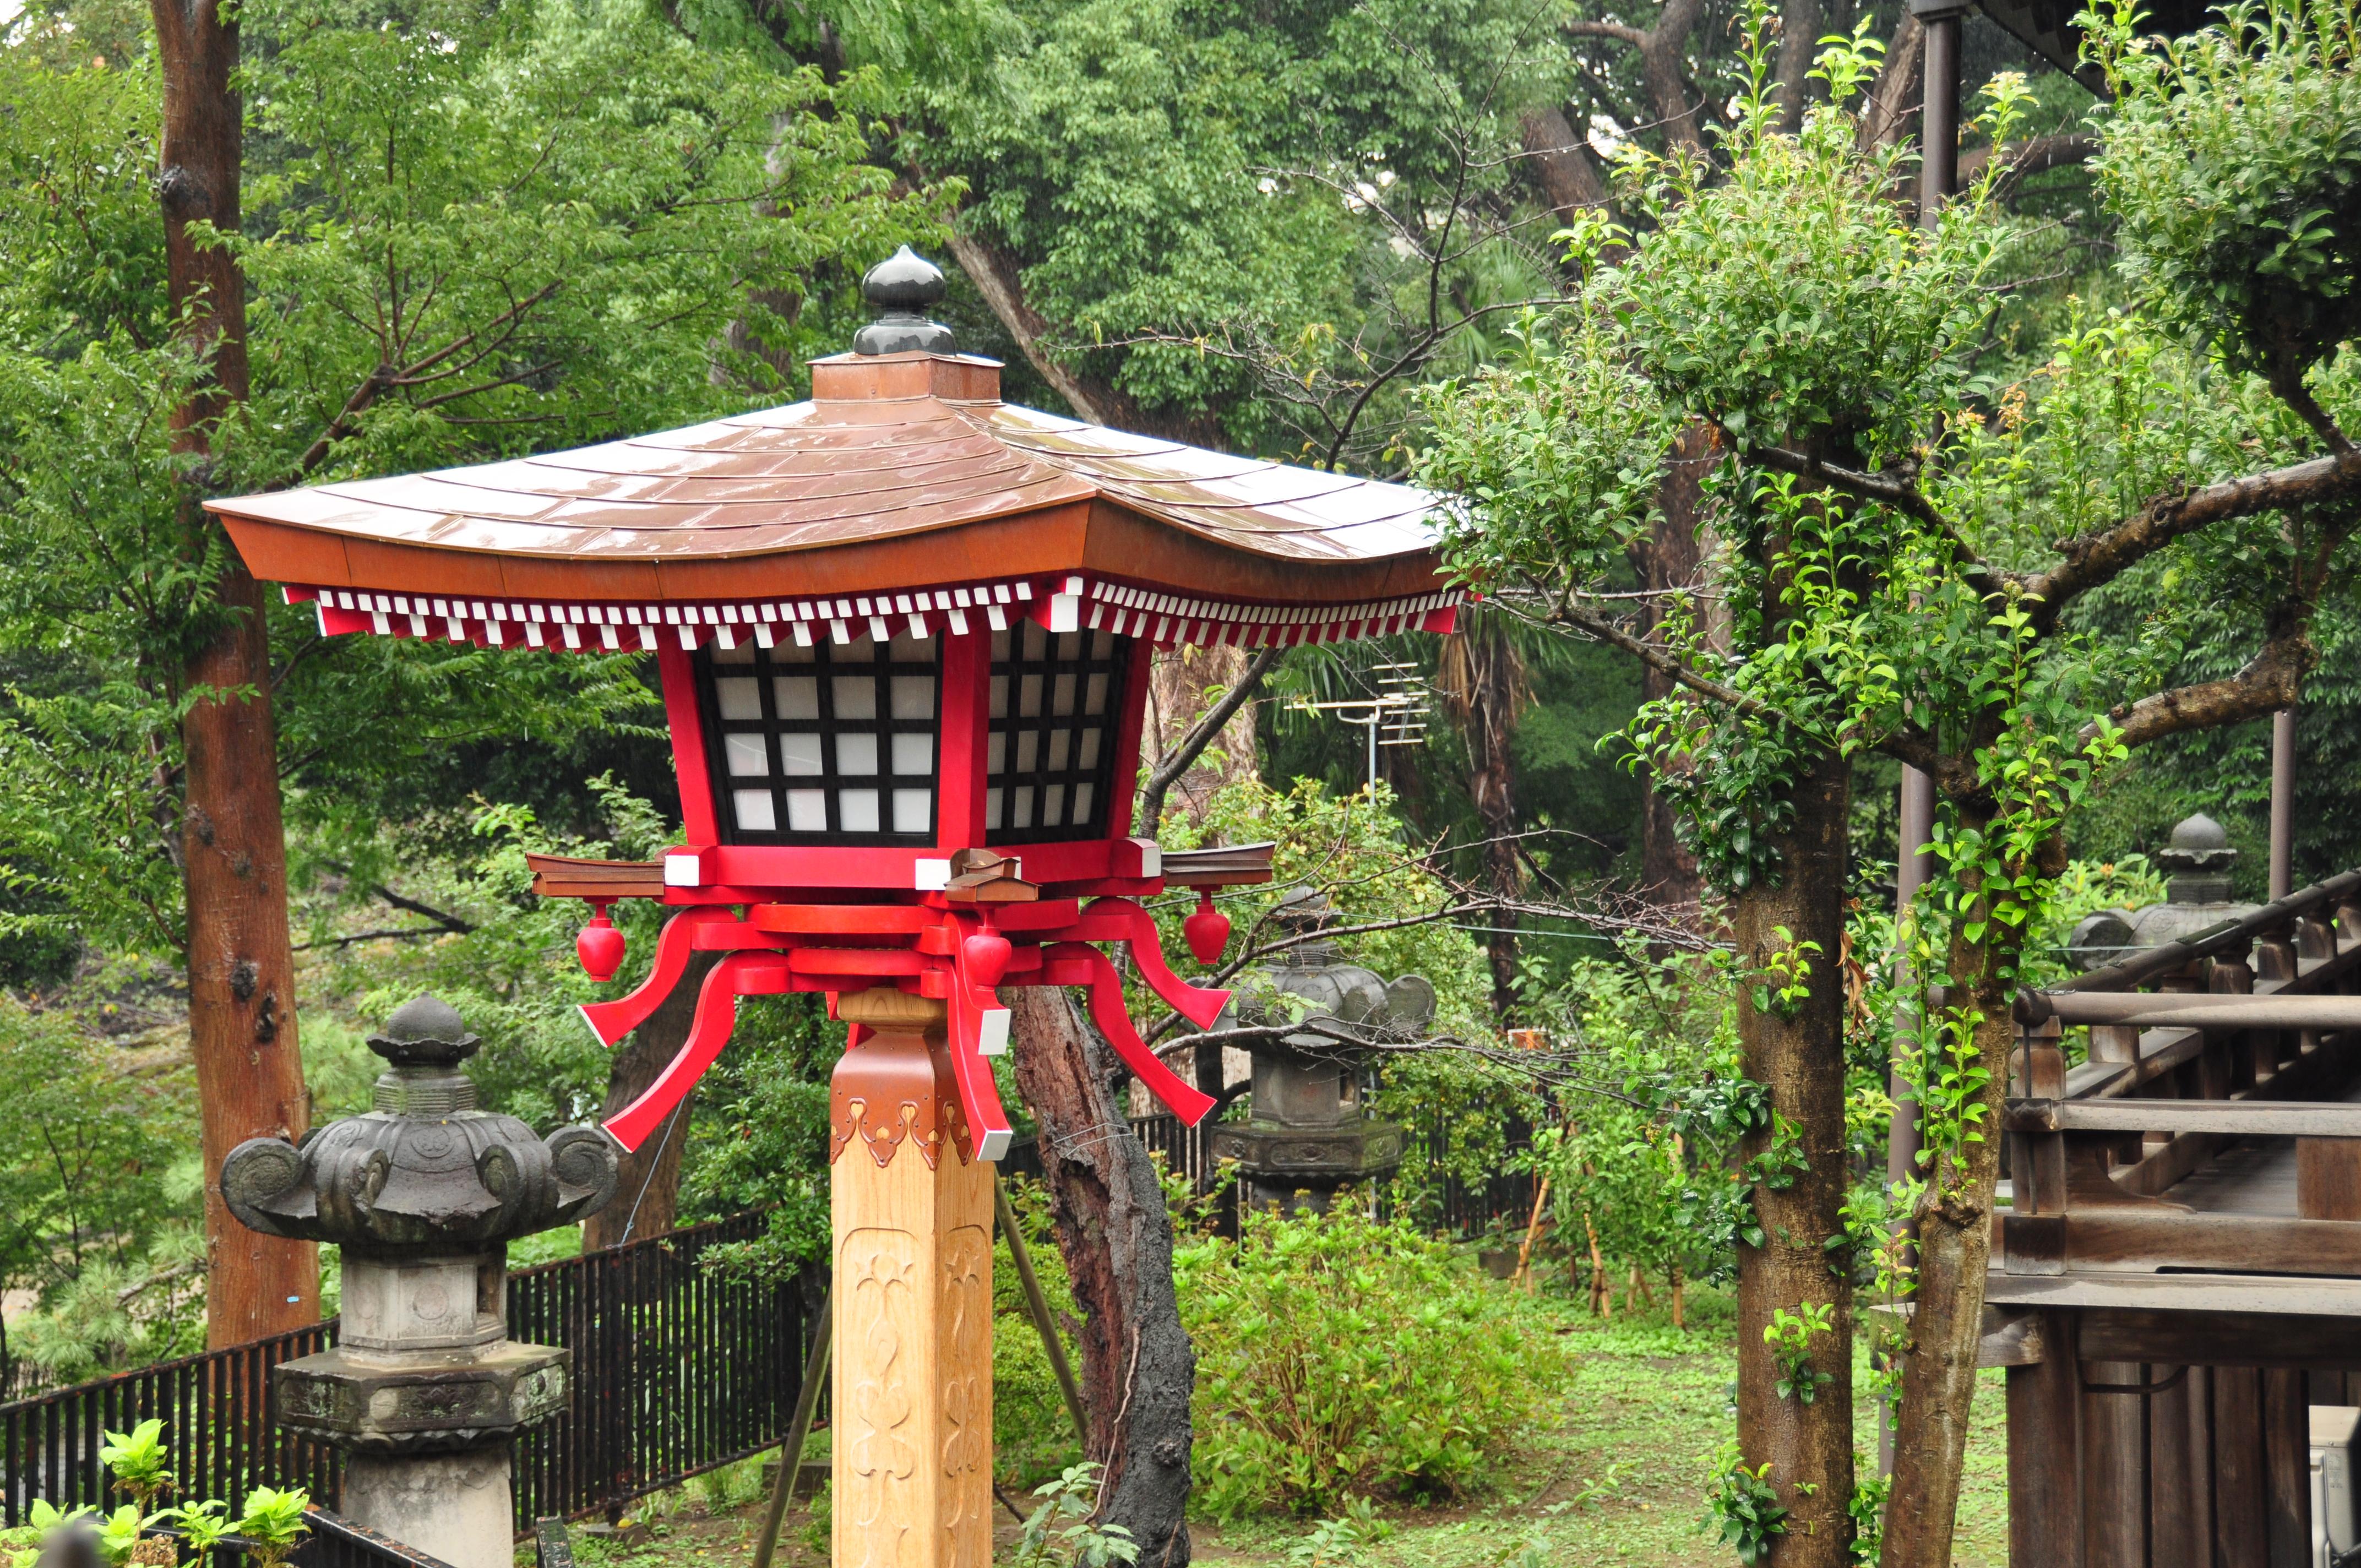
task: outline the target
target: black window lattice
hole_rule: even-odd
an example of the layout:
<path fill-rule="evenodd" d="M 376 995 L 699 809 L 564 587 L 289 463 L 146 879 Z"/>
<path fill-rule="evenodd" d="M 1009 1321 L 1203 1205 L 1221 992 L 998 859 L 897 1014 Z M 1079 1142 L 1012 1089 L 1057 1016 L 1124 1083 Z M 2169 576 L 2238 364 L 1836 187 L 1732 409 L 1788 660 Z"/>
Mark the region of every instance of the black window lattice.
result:
<path fill-rule="evenodd" d="M 822 638 L 810 646 L 708 648 L 697 654 L 697 683 L 708 734 L 708 762 L 725 842 L 743 844 L 933 842 L 935 831 L 939 697 L 939 639 L 898 637 L 883 645 L 865 636 L 840 645 Z"/>
<path fill-rule="evenodd" d="M 1049 632 L 1028 620 L 993 636 L 991 707 L 985 814 L 987 835 L 1001 842 L 1094 839 L 1104 833 L 1131 640 L 1103 631 Z"/>

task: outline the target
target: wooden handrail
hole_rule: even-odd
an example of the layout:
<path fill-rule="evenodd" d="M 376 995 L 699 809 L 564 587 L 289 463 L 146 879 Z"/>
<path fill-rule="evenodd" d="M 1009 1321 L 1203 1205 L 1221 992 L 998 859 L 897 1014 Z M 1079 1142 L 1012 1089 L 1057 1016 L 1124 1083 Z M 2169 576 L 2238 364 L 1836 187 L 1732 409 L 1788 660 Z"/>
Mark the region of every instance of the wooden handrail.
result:
<path fill-rule="evenodd" d="M 2107 1099 L 2062 1101 L 2031 1100 L 2011 1102 L 2003 1122 L 2007 1131 L 2025 1133 L 2199 1133 L 2230 1136 L 2361 1137 L 2361 1103 L 2213 1100 Z"/>
<path fill-rule="evenodd" d="M 2338 1030 L 2361 1028 L 2361 995 L 2217 994 L 2128 992 L 2029 992 L 2037 1017 L 2023 1020 L 2024 1000 L 2020 999 L 2020 1020 L 2033 1025 L 2053 1016 L 2065 1025 L 2106 1025 L 2137 1027 L 2237 1028 Z"/>
<path fill-rule="evenodd" d="M 2361 869 L 2354 869 L 2264 905 L 2243 918 L 2224 921 L 2086 973 L 2047 991 L 2053 997 L 2061 992 L 2127 991 L 2202 958 L 2243 946 L 2260 934 L 2346 897 L 2361 894 Z M 2019 992 L 2020 1010 L 2038 993 L 2026 990 Z M 2025 1018 L 2020 1012 L 2022 1022 L 2037 1023 L 2040 1017 Z"/>

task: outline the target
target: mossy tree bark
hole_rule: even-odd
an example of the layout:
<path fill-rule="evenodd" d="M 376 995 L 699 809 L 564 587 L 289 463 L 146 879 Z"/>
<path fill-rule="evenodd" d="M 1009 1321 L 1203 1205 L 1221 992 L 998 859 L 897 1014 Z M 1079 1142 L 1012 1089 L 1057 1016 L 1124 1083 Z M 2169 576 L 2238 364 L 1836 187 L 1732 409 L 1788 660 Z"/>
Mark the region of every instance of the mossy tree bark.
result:
<path fill-rule="evenodd" d="M 1840 973 L 1850 768 L 1842 758 L 1827 752 L 1807 759 L 1787 794 L 1793 815 L 1773 843 L 1778 881 L 1744 889 L 1732 902 L 1733 937 L 1746 968 L 1756 977 L 1808 962 L 1807 993 L 1783 1004 L 1773 981 L 1768 1007 L 1756 1007 L 1751 983 L 1740 986 L 1739 1022 L 1744 1073 L 1765 1089 L 1773 1121 L 1744 1140 L 1742 1157 L 1769 1168 L 1752 1199 L 1763 1244 L 1739 1249 L 1739 1433 L 1746 1464 L 1770 1467 L 1767 1477 L 1787 1512 L 1785 1533 L 1773 1543 L 1775 1568 L 1842 1568 L 1850 1562 L 1850 1502 L 1854 1485 L 1851 1359 L 1853 1297 L 1840 1245 L 1847 1184 L 1843 1036 L 1845 997 Z M 1809 1368 L 1829 1380 L 1816 1387 L 1809 1403 L 1774 1390 L 1781 1373 L 1763 1335 L 1781 1310 L 1796 1317 L 1825 1306 L 1830 1328 L 1810 1338 Z"/>

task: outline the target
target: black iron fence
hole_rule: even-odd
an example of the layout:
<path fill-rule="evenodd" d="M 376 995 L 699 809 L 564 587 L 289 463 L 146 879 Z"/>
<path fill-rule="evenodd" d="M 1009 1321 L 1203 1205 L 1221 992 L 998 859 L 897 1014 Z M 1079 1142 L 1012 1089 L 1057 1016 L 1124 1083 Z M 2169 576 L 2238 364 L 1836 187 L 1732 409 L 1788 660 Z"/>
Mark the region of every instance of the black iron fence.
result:
<path fill-rule="evenodd" d="M 520 1532 L 539 1517 L 617 1509 L 630 1499 L 778 1444 L 786 1429 L 826 1274 L 817 1267 L 785 1282 L 733 1279 L 701 1266 L 709 1248 L 760 1236 L 766 1218 L 756 1212 L 512 1273 L 507 1288 L 511 1332 L 518 1339 L 571 1349 L 568 1412 L 528 1433 L 516 1446 L 515 1493 Z M 339 1502 L 341 1465 L 335 1452 L 277 1430 L 268 1416 L 271 1368 L 334 1343 L 335 1321 L 148 1367 L 0 1406 L 0 1524 L 17 1525 L 36 1497 L 59 1508 L 113 1505 L 98 1454 L 104 1431 L 124 1431 L 148 1417 L 163 1420 L 182 1497 L 223 1498 L 236 1512 L 255 1486 L 302 1486 L 325 1508 Z M 360 1568 L 324 1559 L 315 1568 Z"/>
<path fill-rule="evenodd" d="M 511 1273 L 507 1287 L 511 1332 L 518 1339 L 572 1350 L 567 1413 L 530 1431 L 516 1444 L 514 1483 L 519 1533 L 542 1518 L 618 1510 L 631 1499 L 777 1445 L 785 1434 L 827 1277 L 822 1265 L 785 1281 L 736 1278 L 704 1266 L 710 1248 L 761 1236 L 766 1216 L 752 1213 Z M 163 1420 L 182 1497 L 221 1498 L 236 1511 L 255 1486 L 302 1486 L 325 1509 L 340 1501 L 341 1462 L 336 1452 L 279 1431 L 269 1418 L 271 1369 L 335 1343 L 334 1321 L 0 1405 L 0 1524 L 18 1525 L 37 1497 L 61 1508 L 113 1505 L 98 1454 L 104 1431 L 125 1431 L 150 1417 Z M 1496 1174 L 1477 1188 L 1441 1175 L 1441 1218 L 1454 1233 L 1472 1234 L 1500 1215 L 1521 1223 L 1532 1201 L 1530 1177 Z M 1219 1179 L 1206 1135 L 1165 1114 L 1131 1122 L 1143 1142 L 1202 1187 Z M 315 1543 L 304 1568 L 387 1568 L 358 1560 L 375 1549 L 364 1539 Z M 1026 1139 L 1003 1162 L 1009 1173 L 1039 1176 L 1038 1150 Z M 1413 1156 L 1441 1163 L 1440 1128 L 1413 1146 Z"/>
<path fill-rule="evenodd" d="M 510 1333 L 519 1340 L 569 1347 L 573 1355 L 567 1414 L 530 1431 L 516 1445 L 515 1485 L 519 1530 L 547 1516 L 570 1517 L 622 1502 L 779 1444 L 787 1430 L 827 1275 L 822 1266 L 784 1283 L 730 1277 L 703 1266 L 709 1248 L 761 1235 L 766 1217 L 753 1213 L 513 1273 L 509 1279 Z"/>

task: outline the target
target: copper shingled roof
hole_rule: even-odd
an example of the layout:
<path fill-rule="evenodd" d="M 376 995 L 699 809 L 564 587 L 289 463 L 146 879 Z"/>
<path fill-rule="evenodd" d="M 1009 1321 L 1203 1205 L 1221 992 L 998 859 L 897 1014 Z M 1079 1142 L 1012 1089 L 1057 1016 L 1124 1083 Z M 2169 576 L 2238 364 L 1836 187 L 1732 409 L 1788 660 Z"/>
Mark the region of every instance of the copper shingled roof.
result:
<path fill-rule="evenodd" d="M 1436 498 L 1412 488 L 1286 466 L 1101 428 L 999 402 L 996 364 L 966 356 L 910 354 L 815 362 L 815 400 L 567 451 L 403 477 L 342 482 L 214 502 L 257 576 L 291 584 L 408 592 L 673 599 L 906 587 L 983 574 L 1085 570 L 1148 587 L 1261 601 L 1314 603 L 1434 589 Z"/>

